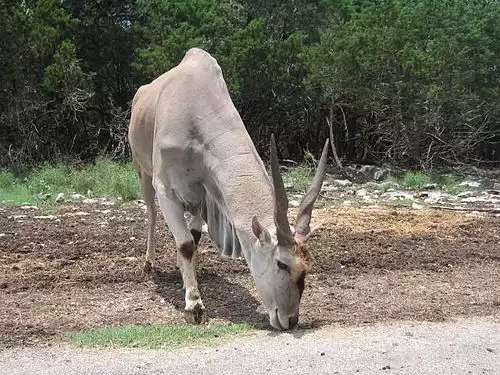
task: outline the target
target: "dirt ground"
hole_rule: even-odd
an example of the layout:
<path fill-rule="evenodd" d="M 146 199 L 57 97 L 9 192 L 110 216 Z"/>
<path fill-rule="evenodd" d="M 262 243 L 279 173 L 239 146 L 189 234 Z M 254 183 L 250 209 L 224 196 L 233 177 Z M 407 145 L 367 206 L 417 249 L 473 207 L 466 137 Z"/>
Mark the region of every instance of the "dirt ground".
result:
<path fill-rule="evenodd" d="M 312 253 L 315 259 L 311 274 L 306 279 L 306 288 L 301 306 L 300 328 L 312 328 L 332 324 L 359 324 L 398 319 L 436 321 L 459 315 L 487 315 L 500 313 L 500 217 L 471 215 L 433 210 L 414 210 L 400 207 L 364 208 L 331 206 L 313 212 L 313 221 L 322 221 L 323 225 L 310 240 Z M 47 216 L 33 208 L 0 208 L 0 346 L 25 345 L 47 342 L 65 332 L 106 324 L 121 324 L 184 323 L 180 272 L 175 267 L 176 257 L 171 235 L 166 230 L 160 214 L 157 229 L 157 266 L 153 275 L 142 275 L 142 264 L 145 253 L 146 224 L 143 209 L 136 204 L 127 206 L 77 205 L 61 206 L 53 216 Z M 243 322 L 267 325 L 267 316 L 258 299 L 253 281 L 244 261 L 222 258 L 211 245 L 208 236 L 203 234 L 197 266 L 200 289 L 211 322 Z"/>

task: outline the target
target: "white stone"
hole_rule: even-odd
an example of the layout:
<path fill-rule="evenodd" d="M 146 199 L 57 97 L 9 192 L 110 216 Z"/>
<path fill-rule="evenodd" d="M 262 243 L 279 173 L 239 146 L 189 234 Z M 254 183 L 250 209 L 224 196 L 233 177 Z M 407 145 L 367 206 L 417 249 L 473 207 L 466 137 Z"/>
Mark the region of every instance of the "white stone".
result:
<path fill-rule="evenodd" d="M 482 202 L 487 203 L 485 202 L 490 202 L 490 199 L 487 197 L 467 197 L 469 198 L 465 198 L 461 199 L 461 202 L 466 203 L 473 203 Z"/>
<path fill-rule="evenodd" d="M 357 190 L 356 193 L 357 196 L 364 197 L 368 195 L 368 191 L 365 189 L 364 188 Z"/>
<path fill-rule="evenodd" d="M 437 188 L 437 184 L 433 183 L 429 183 L 424 185 L 423 184 L 422 189 L 427 190 L 432 190 Z"/>
<path fill-rule="evenodd" d="M 43 215 L 41 216 L 34 216 L 34 219 L 51 220 L 54 220 L 58 218 L 57 216 L 53 215 Z"/>
<path fill-rule="evenodd" d="M 464 186 L 476 188 L 481 186 L 481 183 L 476 181 L 464 181 L 460 183 L 459 186 Z"/>
<path fill-rule="evenodd" d="M 441 192 L 437 191 L 427 192 L 427 198 L 425 199 L 424 200 L 425 203 L 435 203 L 439 201 L 443 196 L 443 195 Z"/>
<path fill-rule="evenodd" d="M 31 210 L 33 209 L 34 210 L 39 208 L 37 206 L 29 205 L 24 205 L 20 207 L 21 209 L 26 210 Z"/>
<path fill-rule="evenodd" d="M 458 194 L 457 193 L 457 197 L 461 198 L 465 198 L 470 197 L 477 195 L 477 193 L 473 191 L 465 191 L 463 192 L 462 192 Z"/>
<path fill-rule="evenodd" d="M 6 218 L 16 220 L 26 218 L 26 215 L 12 215 L 14 216 L 9 216 Z"/>
<path fill-rule="evenodd" d="M 352 182 L 351 181 L 346 179 L 347 180 L 339 180 L 335 179 L 337 180 L 333 180 L 333 183 L 340 186 L 351 186 L 352 184 Z"/>
<path fill-rule="evenodd" d="M 382 197 L 387 198 L 390 200 L 405 199 L 413 199 L 414 197 L 412 193 L 410 193 L 402 191 L 389 191 L 389 190 L 383 194 L 382 193 Z"/>

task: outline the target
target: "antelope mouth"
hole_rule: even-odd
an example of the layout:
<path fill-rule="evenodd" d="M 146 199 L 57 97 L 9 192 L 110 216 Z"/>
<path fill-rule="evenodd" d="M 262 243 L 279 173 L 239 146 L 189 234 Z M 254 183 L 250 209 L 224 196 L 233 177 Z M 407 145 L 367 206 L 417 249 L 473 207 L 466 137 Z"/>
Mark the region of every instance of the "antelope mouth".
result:
<path fill-rule="evenodd" d="M 279 317 L 278 308 L 276 308 L 270 318 L 270 322 L 272 327 L 280 331 L 283 331 L 287 329 L 281 323 Z"/>

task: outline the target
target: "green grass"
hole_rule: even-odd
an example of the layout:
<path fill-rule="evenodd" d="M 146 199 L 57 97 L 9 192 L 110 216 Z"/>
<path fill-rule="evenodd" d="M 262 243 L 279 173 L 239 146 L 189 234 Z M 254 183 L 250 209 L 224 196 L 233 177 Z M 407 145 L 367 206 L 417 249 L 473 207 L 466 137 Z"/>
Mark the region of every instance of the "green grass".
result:
<path fill-rule="evenodd" d="M 79 346 L 84 347 L 131 347 L 156 348 L 175 348 L 185 346 L 206 346 L 218 344 L 231 337 L 240 334 L 248 333 L 252 330 L 252 326 L 244 324 L 232 324 L 228 325 L 163 325 L 141 326 L 137 325 L 109 326 L 88 329 L 84 331 L 69 334 L 68 337 L 70 341 Z"/>
<path fill-rule="evenodd" d="M 393 180 L 402 186 L 409 189 L 418 189 L 422 188 L 426 185 L 431 184 L 435 184 L 439 187 L 445 187 L 448 189 L 456 189 L 458 185 L 462 179 L 459 175 L 455 174 L 435 172 L 407 171 L 396 175 Z"/>
<path fill-rule="evenodd" d="M 303 163 L 288 169 L 283 174 L 283 180 L 286 185 L 290 184 L 293 186 L 293 190 L 302 192 L 307 190 L 315 173 L 315 169 L 308 163 Z"/>
<path fill-rule="evenodd" d="M 62 164 L 51 165 L 47 164 L 35 168 L 20 175 L 16 175 L 9 171 L 0 171 L 0 204 L 18 204 L 25 203 L 41 205 L 52 205 L 59 193 L 63 193 L 67 196 L 73 193 L 77 193 L 92 197 L 121 197 L 125 202 L 139 198 L 139 183 L 137 174 L 130 164 L 119 163 L 108 158 L 100 157 L 94 163 L 81 168 L 72 167 Z"/>

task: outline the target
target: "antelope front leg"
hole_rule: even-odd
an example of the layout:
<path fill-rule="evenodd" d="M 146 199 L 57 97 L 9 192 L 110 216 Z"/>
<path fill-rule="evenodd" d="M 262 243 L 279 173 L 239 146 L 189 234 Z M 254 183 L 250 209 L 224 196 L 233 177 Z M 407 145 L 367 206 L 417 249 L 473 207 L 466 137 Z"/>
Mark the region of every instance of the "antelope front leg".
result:
<path fill-rule="evenodd" d="M 177 247 L 179 268 L 180 268 L 183 280 L 185 291 L 185 315 L 188 322 L 199 324 L 207 319 L 206 312 L 198 287 L 197 278 L 196 279 L 195 268 L 196 246 L 194 239 L 190 241 L 182 243 Z"/>
<path fill-rule="evenodd" d="M 185 316 L 187 321 L 191 323 L 200 323 L 207 320 L 206 311 L 199 292 L 195 269 L 196 244 L 192 234 L 189 229 L 184 218 L 184 208 L 178 201 L 169 197 L 166 193 L 165 188 L 158 186 L 156 188 L 159 204 L 167 225 L 174 237 L 176 243 L 178 264 L 180 269 L 185 289 Z"/>

